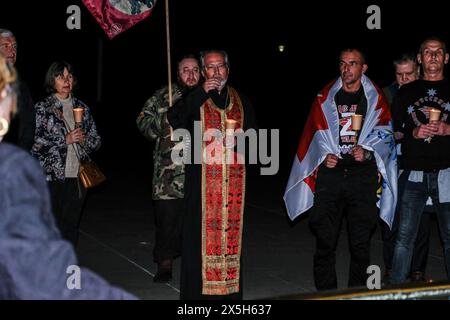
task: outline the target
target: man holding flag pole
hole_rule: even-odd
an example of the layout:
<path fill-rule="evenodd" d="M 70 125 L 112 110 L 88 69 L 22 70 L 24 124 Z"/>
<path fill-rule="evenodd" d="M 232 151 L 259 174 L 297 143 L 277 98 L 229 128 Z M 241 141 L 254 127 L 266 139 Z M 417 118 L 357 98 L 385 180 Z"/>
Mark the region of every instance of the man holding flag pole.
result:
<path fill-rule="evenodd" d="M 342 220 L 345 213 L 347 217 L 351 258 L 348 286 L 366 286 L 367 268 L 370 264 L 370 242 L 371 234 L 377 223 L 377 204 L 380 208 L 379 215 L 390 227 L 393 219 L 397 194 L 397 168 L 395 146 L 389 109 L 381 90 L 364 74 L 368 68 L 363 53 L 356 49 L 346 49 L 341 52 L 339 61 L 340 77 L 328 85 L 317 95 L 304 128 L 285 193 L 284 198 L 289 216 L 292 220 L 312 207 L 310 221 L 310 225 L 316 237 L 316 249 L 314 257 L 314 275 L 317 290 L 331 290 L 337 288 L 336 263 L 335 252 Z M 356 114 L 362 115 L 363 122 L 358 137 L 352 128 L 352 116 Z M 381 200 L 377 202 L 378 174 L 383 178 Z"/>

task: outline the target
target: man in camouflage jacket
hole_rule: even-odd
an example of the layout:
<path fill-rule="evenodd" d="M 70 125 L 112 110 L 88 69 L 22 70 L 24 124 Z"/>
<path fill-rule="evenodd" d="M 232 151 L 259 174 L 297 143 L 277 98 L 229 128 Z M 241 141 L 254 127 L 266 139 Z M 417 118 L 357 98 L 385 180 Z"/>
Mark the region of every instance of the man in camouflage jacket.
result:
<path fill-rule="evenodd" d="M 181 232 L 184 190 L 184 165 L 175 164 L 172 160 L 171 156 L 175 143 L 171 139 L 171 129 L 167 119 L 167 113 L 169 106 L 167 85 L 156 92 L 145 104 L 137 119 L 137 125 L 142 134 L 148 139 L 155 142 L 153 156 L 154 162 L 153 185 L 153 195 L 156 227 L 155 244 L 153 254 L 154 260 L 158 265 L 158 271 L 154 279 L 155 282 L 166 282 L 171 280 L 173 259 L 181 254 Z M 178 63 L 178 82 L 172 85 L 173 104 L 181 103 L 187 93 L 198 85 L 200 78 L 200 71 L 198 61 L 191 56 L 187 56 Z"/>

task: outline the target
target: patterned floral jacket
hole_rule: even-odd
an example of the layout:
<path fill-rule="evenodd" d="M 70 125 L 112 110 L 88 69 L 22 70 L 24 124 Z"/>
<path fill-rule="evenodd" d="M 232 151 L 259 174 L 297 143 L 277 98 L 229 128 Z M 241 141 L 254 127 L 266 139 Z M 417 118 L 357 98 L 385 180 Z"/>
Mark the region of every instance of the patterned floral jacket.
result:
<path fill-rule="evenodd" d="M 36 119 L 36 128 L 33 146 L 31 152 L 39 161 L 45 172 L 47 181 L 65 180 L 65 167 L 68 147 L 66 143 L 66 135 L 69 133 L 61 116 L 63 105 L 53 94 L 35 105 Z M 101 143 L 101 139 L 97 132 L 96 126 L 88 108 L 83 102 L 73 96 L 73 107 L 81 107 L 84 109 L 82 126 L 85 134 L 84 150 L 89 154 L 98 149 Z M 87 156 L 81 151 L 80 157 L 84 160 Z M 56 111 L 55 108 L 61 112 Z"/>

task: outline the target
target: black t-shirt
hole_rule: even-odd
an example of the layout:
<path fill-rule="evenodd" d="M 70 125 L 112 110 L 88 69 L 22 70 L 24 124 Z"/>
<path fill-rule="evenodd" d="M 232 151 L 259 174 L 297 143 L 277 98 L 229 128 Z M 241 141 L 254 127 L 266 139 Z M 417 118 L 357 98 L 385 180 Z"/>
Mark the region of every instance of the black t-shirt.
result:
<path fill-rule="evenodd" d="M 342 89 L 337 92 L 335 99 L 339 120 L 339 148 L 343 159 L 339 160 L 338 165 L 356 165 L 358 163 L 350 153 L 356 142 L 357 137 L 352 129 L 352 121 L 351 116 L 356 113 L 365 116 L 367 108 L 367 102 L 364 95 L 363 87 L 361 86 L 359 90 L 353 93 L 347 92 Z"/>
<path fill-rule="evenodd" d="M 433 108 L 441 110 L 441 120 L 450 125 L 450 84 L 447 80 L 433 81 L 428 81 L 420 79 L 405 85 L 401 87 L 393 102 L 392 109 L 394 116 L 394 128 L 404 133 L 404 138 L 402 144 L 402 162 L 405 169 L 421 171 L 428 171 L 450 167 L 450 136 L 434 136 L 429 143 L 423 139 L 416 139 L 412 137 L 412 130 L 418 126 L 429 122 L 429 117 L 428 108 Z"/>

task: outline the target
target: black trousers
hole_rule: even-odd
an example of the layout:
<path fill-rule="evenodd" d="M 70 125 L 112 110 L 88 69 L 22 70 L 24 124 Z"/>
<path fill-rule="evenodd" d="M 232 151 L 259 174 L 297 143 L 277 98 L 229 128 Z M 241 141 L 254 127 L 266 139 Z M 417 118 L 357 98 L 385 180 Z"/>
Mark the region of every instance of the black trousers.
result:
<path fill-rule="evenodd" d="M 73 244 L 74 248 L 76 247 L 78 240 L 78 230 L 85 201 L 86 191 L 77 178 L 67 178 L 63 181 L 50 181 L 48 185 L 50 190 L 53 211 L 57 225 L 62 234 L 63 238 L 64 238 Z"/>
<path fill-rule="evenodd" d="M 314 277 L 316 288 L 320 290 L 331 290 L 337 288 L 336 263 L 336 248 L 343 219 L 346 215 L 351 257 L 349 275 L 348 286 L 365 286 L 368 276 L 366 272 L 370 262 L 370 240 L 378 220 L 378 211 L 376 206 L 377 174 L 376 164 L 371 164 L 344 168 L 338 167 L 331 169 L 321 166 L 318 172 L 314 203 L 309 222 L 312 230 L 316 237 L 316 249 L 314 257 Z"/>
<path fill-rule="evenodd" d="M 431 212 L 435 210 L 432 208 L 426 207 L 422 215 L 418 232 L 414 248 L 411 266 L 411 273 L 417 272 L 421 272 L 425 273 L 427 262 L 429 248 Z M 410 174 L 401 174 L 398 180 L 398 198 L 396 210 L 392 227 L 391 230 L 383 221 L 382 224 L 383 256 L 386 270 L 392 270 L 392 263 L 399 222 L 399 209 L 404 188 L 409 175 Z"/>
<path fill-rule="evenodd" d="M 184 199 L 173 199 L 169 200 L 154 200 L 155 220 L 156 229 L 155 236 L 155 244 L 153 253 L 154 261 L 159 262 L 163 260 L 172 259 L 181 255 L 181 237 L 184 208 Z"/>

